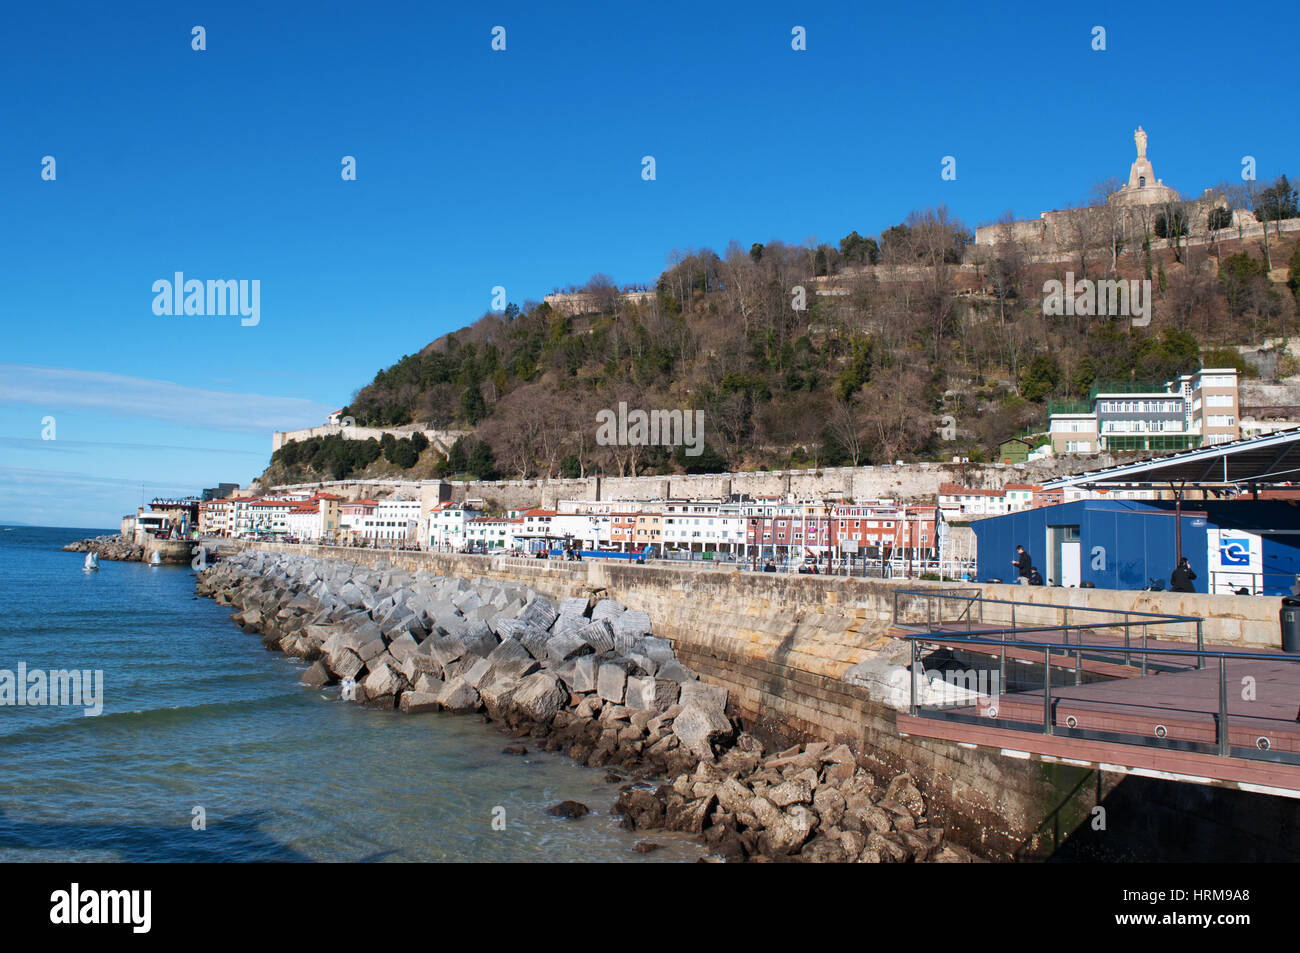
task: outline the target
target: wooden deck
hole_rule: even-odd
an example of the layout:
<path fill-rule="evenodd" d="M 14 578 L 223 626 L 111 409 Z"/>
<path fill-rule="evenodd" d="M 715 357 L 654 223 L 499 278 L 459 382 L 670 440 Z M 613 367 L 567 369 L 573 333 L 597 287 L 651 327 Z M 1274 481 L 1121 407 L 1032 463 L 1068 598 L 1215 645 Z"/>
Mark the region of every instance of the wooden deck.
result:
<path fill-rule="evenodd" d="M 995 717 L 988 717 L 987 706 L 946 706 L 940 711 L 955 718 L 899 715 L 899 729 L 909 734 L 969 744 L 988 745 L 1047 757 L 1169 775 L 1188 780 L 1262 786 L 1300 795 L 1300 763 L 1287 763 L 1300 760 L 1300 658 L 1273 651 L 1274 659 L 1228 659 L 1225 663 L 1227 735 L 1233 753 L 1226 757 L 1217 754 L 1220 736 L 1220 676 L 1218 659 L 1207 658 L 1205 668 L 1196 669 L 1194 657 L 1167 657 L 1161 666 L 1149 665 L 1147 675 L 1140 674 L 1140 657 L 1131 656 L 1129 666 L 1113 651 L 1100 635 L 1092 644 L 1106 647 L 1105 651 L 1083 651 L 1079 668 L 1112 679 L 1077 685 L 1052 685 L 1048 716 L 1053 733 L 1046 733 L 1043 688 L 999 695 Z M 1075 652 L 1026 649 L 1007 642 L 1007 657 L 1041 665 L 1045 651 L 1050 651 L 1052 667 L 1073 671 Z M 925 642 L 980 654 L 999 655 L 1001 646 L 963 644 L 962 633 L 925 633 Z M 1064 631 L 1023 633 L 1022 639 L 1064 646 Z M 1149 647 L 1187 648 L 1186 643 L 1151 643 Z"/>
<path fill-rule="evenodd" d="M 1143 674 L 1143 649 L 1196 649 L 1195 643 L 1133 636 L 1129 639 L 1125 661 L 1125 638 L 1090 629 L 1084 630 L 1053 628 L 1022 631 L 1017 637 L 1023 642 L 1033 642 L 1062 646 L 1062 652 L 1051 651 L 1052 665 L 1073 671 L 1077 657 L 1079 670 L 1114 677 L 1132 677 Z M 890 631 L 894 637 L 924 635 L 927 641 L 952 649 L 963 648 L 963 636 L 996 638 L 1004 630 L 989 624 L 974 623 L 968 628 L 928 633 L 918 629 L 902 628 Z M 1148 653 L 1145 658 L 1146 672 L 1180 671 L 1196 668 L 1196 659 L 1189 656 Z M 1006 657 L 1013 660 L 1038 664 L 1043 662 L 1044 650 L 1021 645 L 1009 638 L 1005 646 Z M 989 645 L 966 646 L 966 651 L 997 655 L 1001 650 Z M 1081 643 L 1091 646 L 1104 646 L 1106 651 L 1078 651 L 1069 647 Z"/>

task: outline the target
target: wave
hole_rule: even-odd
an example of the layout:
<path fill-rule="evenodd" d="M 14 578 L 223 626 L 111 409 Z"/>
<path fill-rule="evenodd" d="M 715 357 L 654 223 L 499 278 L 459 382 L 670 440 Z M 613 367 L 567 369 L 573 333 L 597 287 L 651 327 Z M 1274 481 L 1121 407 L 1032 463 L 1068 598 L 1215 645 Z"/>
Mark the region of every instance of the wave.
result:
<path fill-rule="evenodd" d="M 79 709 L 65 709 L 76 716 L 53 723 L 28 727 L 0 737 L 4 743 L 47 742 L 53 738 L 90 731 L 97 733 L 119 730 L 133 730 L 183 725 L 229 714 L 245 715 L 288 709 L 302 698 L 302 692 L 296 690 L 258 697 L 222 700 L 103 713 L 99 716 L 85 717 Z"/>

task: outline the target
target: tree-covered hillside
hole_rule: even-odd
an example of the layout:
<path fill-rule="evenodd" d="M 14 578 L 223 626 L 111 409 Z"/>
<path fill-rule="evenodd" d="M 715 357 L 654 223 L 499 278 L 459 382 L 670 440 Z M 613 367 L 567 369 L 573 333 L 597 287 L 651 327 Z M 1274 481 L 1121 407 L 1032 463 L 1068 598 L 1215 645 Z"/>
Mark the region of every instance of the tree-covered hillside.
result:
<path fill-rule="evenodd" d="M 673 252 L 647 301 L 622 296 L 609 279 L 596 275 L 583 289 L 595 312 L 572 317 L 535 302 L 489 315 L 380 371 L 343 410 L 360 425 L 423 425 L 476 430 L 449 462 L 431 449 L 412 467 L 423 475 L 458 473 L 519 477 L 841 465 L 966 455 L 985 460 L 1010 436 L 1045 427 L 1049 400 L 1086 397 L 1095 382 L 1164 381 L 1208 363 L 1245 366 L 1232 346 L 1295 333 L 1300 261 L 1294 234 L 1271 224 L 1268 247 L 1221 232 L 1213 242 L 1195 240 L 1195 224 L 1170 217 L 1178 242 L 1087 242 L 1044 264 L 1023 243 L 974 247 L 969 228 L 941 208 L 918 212 L 877 236 L 847 235 L 838 245 L 774 243 Z M 1154 302 L 1150 325 L 1136 328 L 1128 318 L 1044 315 L 1044 283 L 1070 271 L 1078 278 L 1151 279 Z M 706 450 L 698 457 L 654 446 L 604 446 L 596 441 L 598 410 L 627 408 L 704 410 Z M 287 452 L 275 461 L 277 475 L 337 473 L 331 457 L 362 452 L 317 448 Z M 358 456 L 341 464 L 351 473 L 370 466 Z"/>

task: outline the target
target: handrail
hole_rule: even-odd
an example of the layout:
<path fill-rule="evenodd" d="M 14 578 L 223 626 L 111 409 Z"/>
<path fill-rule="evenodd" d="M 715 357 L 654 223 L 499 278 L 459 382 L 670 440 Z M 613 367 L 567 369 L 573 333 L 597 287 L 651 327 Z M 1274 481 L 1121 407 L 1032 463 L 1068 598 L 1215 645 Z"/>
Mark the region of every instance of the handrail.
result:
<path fill-rule="evenodd" d="M 1152 647 L 1142 650 L 1151 654 L 1184 655 L 1196 657 L 1221 658 L 1232 660 L 1283 661 L 1300 663 L 1300 655 L 1281 653 L 1263 653 L 1241 652 L 1224 649 L 1177 649 Z M 976 636 L 957 635 L 943 633 L 945 642 L 958 641 L 971 644 L 985 644 L 1001 647 L 1006 643 L 1002 640 Z M 1072 654 L 1077 650 L 1121 653 L 1125 651 L 1122 646 L 1099 644 L 1071 643 L 1068 648 Z M 1018 647 L 1036 649 L 1062 650 L 1068 647 L 1061 643 L 1035 642 L 1017 642 Z M 908 641 L 934 642 L 933 633 L 903 634 L 898 637 Z"/>
<path fill-rule="evenodd" d="M 988 604 L 999 604 L 1030 607 L 1038 609 L 1069 609 L 1075 611 L 1084 611 L 1165 619 L 1175 621 L 1200 621 L 1200 617 L 1148 612 L 1073 605 L 1065 606 L 1048 603 L 1042 603 L 990 598 L 982 596 L 975 596 L 978 601 Z M 927 590 L 901 589 L 895 591 L 897 595 L 924 596 L 943 598 L 951 598 L 960 597 L 954 591 L 945 589 Z"/>
<path fill-rule="evenodd" d="M 1300 662 L 1300 655 L 1248 652 L 1223 649 L 1197 649 L 1151 648 L 1143 646 L 1143 673 L 1146 669 L 1146 654 L 1191 657 L 1198 659 L 1197 670 L 1203 670 L 1205 660 L 1217 659 L 1217 697 L 1213 711 L 1215 719 L 1215 739 L 1213 743 L 1188 739 L 1170 739 L 1164 746 L 1204 751 L 1225 758 L 1232 757 L 1300 764 L 1300 754 L 1280 750 L 1274 753 L 1270 744 L 1234 748 L 1230 737 L 1227 682 L 1228 661 Z M 1002 722 L 1005 729 L 1053 736 L 1077 731 L 1119 744 L 1138 746 L 1160 745 L 1166 736 L 1157 732 L 1153 737 L 1116 728 L 1087 730 L 1056 722 L 1052 684 L 1053 650 L 1066 649 L 1065 655 L 1075 657 L 1075 678 L 1078 685 L 1079 660 L 1083 652 L 1123 653 L 1127 659 L 1130 648 L 1095 644 L 1064 645 L 1042 642 L 1022 642 L 1018 646 L 1043 650 L 1042 719 L 1036 724 L 1025 721 Z M 928 708 L 919 705 L 916 695 L 916 671 L 922 643 L 935 641 L 930 633 L 902 635 L 910 645 L 911 666 L 909 712 L 914 717 L 961 719 L 969 721 L 976 717 L 968 714 L 943 712 L 944 705 Z M 980 636 L 945 635 L 942 644 L 985 645 L 1005 651 L 1006 641 Z"/>

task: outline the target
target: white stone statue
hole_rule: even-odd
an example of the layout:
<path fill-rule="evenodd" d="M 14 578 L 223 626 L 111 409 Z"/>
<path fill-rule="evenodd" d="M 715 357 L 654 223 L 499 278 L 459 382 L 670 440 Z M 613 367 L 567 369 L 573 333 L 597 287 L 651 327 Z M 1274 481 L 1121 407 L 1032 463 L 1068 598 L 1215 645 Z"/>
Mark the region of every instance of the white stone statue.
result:
<path fill-rule="evenodd" d="M 1134 137 L 1137 149 L 1137 158 L 1140 160 L 1146 158 L 1147 136 L 1140 125 L 1135 132 Z"/>

